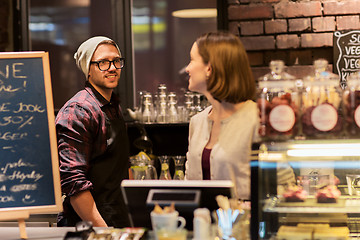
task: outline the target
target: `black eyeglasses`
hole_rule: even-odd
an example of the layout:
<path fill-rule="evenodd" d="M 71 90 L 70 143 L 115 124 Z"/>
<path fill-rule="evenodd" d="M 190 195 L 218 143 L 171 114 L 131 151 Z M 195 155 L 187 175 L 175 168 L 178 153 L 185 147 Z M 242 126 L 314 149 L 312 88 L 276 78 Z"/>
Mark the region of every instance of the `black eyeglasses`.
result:
<path fill-rule="evenodd" d="M 102 71 L 106 71 L 110 68 L 112 63 L 116 69 L 120 69 L 124 67 L 125 58 L 118 58 L 112 61 L 106 60 L 96 61 L 92 61 L 89 63 L 93 64 L 97 64 L 98 68 Z"/>

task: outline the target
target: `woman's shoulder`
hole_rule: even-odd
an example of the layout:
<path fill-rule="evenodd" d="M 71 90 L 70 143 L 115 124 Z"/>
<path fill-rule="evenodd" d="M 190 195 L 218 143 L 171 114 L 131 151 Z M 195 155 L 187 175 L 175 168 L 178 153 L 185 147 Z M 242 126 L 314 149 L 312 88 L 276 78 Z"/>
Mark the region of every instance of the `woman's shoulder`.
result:
<path fill-rule="evenodd" d="M 256 102 L 255 102 L 252 100 L 248 100 L 246 101 L 245 102 L 245 106 L 252 109 L 257 109 L 257 105 Z"/>
<path fill-rule="evenodd" d="M 194 115 L 191 119 L 191 121 L 195 122 L 204 121 L 208 119 L 208 115 L 212 108 L 212 106 L 209 106 L 207 107 L 202 111 Z"/>
<path fill-rule="evenodd" d="M 245 102 L 244 103 L 240 109 L 235 113 L 231 119 L 233 119 L 236 121 L 258 121 L 259 114 L 257 105 L 254 101 L 250 100 L 249 100 Z"/>
<path fill-rule="evenodd" d="M 256 113 L 256 115 L 258 111 L 258 107 L 257 105 L 254 101 L 250 100 L 246 100 L 248 101 L 244 102 L 243 108 L 241 110 L 244 112 L 250 112 L 252 114 Z"/>

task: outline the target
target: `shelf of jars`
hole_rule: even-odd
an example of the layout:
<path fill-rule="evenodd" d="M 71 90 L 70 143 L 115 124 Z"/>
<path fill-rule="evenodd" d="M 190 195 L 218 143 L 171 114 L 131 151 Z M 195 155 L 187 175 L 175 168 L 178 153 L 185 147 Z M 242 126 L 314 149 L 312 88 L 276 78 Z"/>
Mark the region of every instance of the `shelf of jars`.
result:
<path fill-rule="evenodd" d="M 339 76 L 327 71 L 328 64 L 326 60 L 321 60 L 314 61 L 314 72 L 301 80 L 285 72 L 285 67 L 283 61 L 271 61 L 270 66 L 271 72 L 260 78 L 258 82 L 258 86 L 259 90 L 257 102 L 260 113 L 260 122 L 261 124 L 259 133 L 264 141 L 284 141 L 298 138 L 306 139 L 337 138 L 344 133 L 345 122 L 349 120 L 348 116 L 354 116 L 354 105 L 357 100 L 355 90 L 348 88 L 344 90 L 340 86 Z"/>
<path fill-rule="evenodd" d="M 316 227 L 335 231 L 339 229 L 344 230 L 342 239 L 349 239 L 354 236 L 359 236 L 360 229 L 359 224 L 355 227 L 350 222 L 358 221 L 360 214 L 360 73 L 356 72 L 348 76 L 346 84 L 340 86 L 340 77 L 328 71 L 328 64 L 326 60 L 315 60 L 313 67 L 314 71 L 304 78 L 300 79 L 287 73 L 283 61 L 271 61 L 269 73 L 258 79 L 258 90 L 257 101 L 260 117 L 260 127 L 259 131 L 261 142 L 253 146 L 251 167 L 252 189 L 252 239 L 311 239 L 315 239 Z M 309 228 L 309 238 L 300 238 L 303 224 Z"/>

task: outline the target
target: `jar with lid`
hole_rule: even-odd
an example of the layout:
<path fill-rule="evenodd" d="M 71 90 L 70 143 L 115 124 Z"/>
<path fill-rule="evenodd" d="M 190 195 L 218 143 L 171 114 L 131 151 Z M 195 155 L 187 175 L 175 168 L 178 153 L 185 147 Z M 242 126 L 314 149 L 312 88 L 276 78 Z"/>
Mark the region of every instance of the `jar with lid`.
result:
<path fill-rule="evenodd" d="M 298 130 L 299 102 L 300 98 L 296 87 L 301 84 L 301 80 L 298 80 L 293 76 L 284 71 L 285 66 L 283 60 L 275 60 L 270 62 L 270 66 L 271 72 L 259 78 L 259 90 L 257 103 L 260 114 L 260 126 L 259 133 L 264 141 L 273 140 L 286 140 L 294 138 L 297 134 Z"/>
<path fill-rule="evenodd" d="M 348 137 L 359 138 L 360 136 L 360 70 L 348 76 L 345 89 L 343 95 L 343 99 L 345 126 Z"/>
<path fill-rule="evenodd" d="M 143 96 L 142 111 L 142 122 L 145 123 L 150 123 L 155 121 L 155 115 L 153 103 L 152 96 L 152 94 L 148 92 L 145 92 Z"/>
<path fill-rule="evenodd" d="M 305 138 L 313 139 L 326 138 L 338 138 L 343 129 L 342 118 L 343 114 L 342 113 L 341 101 L 342 95 L 342 90 L 340 86 L 340 80 L 339 76 L 327 71 L 328 61 L 324 59 L 319 59 L 314 62 L 314 73 L 304 78 L 303 81 L 304 88 L 302 94 L 302 114 L 301 118 L 302 130 Z"/>
<path fill-rule="evenodd" d="M 178 122 L 177 102 L 177 97 L 175 92 L 170 92 L 168 95 L 168 117 L 167 122 L 174 123 Z"/>
<path fill-rule="evenodd" d="M 168 95 L 162 94 L 161 94 L 159 95 L 158 96 L 157 110 L 157 114 L 156 121 L 159 123 L 165 123 L 167 122 L 168 114 L 167 96 Z"/>

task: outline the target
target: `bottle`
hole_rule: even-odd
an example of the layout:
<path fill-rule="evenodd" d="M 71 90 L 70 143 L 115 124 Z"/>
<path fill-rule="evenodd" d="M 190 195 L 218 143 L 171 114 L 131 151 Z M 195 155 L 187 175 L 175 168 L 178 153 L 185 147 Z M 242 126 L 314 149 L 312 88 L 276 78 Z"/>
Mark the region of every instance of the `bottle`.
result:
<path fill-rule="evenodd" d="M 186 158 L 185 156 L 174 156 L 173 159 L 174 159 L 175 171 L 173 179 L 176 180 L 184 180 L 184 165 Z"/>
<path fill-rule="evenodd" d="M 166 123 L 167 121 L 168 109 L 167 102 L 166 98 L 167 98 L 165 94 L 160 94 L 162 95 L 158 95 L 158 101 L 157 118 L 157 122 L 162 123 Z"/>
<path fill-rule="evenodd" d="M 169 161 L 170 157 L 165 155 L 163 156 L 159 156 L 159 160 L 161 165 L 161 174 L 160 172 L 159 180 L 171 180 L 171 177 L 169 167 Z"/>
<path fill-rule="evenodd" d="M 168 102 L 169 106 L 168 113 L 168 121 L 166 122 L 174 123 L 178 122 L 177 102 L 176 92 L 170 92 L 168 96 Z"/>
<path fill-rule="evenodd" d="M 185 95 L 185 105 L 186 111 L 185 118 L 187 122 L 189 121 L 191 117 L 197 113 L 195 108 L 194 101 L 195 94 L 192 92 L 186 92 Z"/>
<path fill-rule="evenodd" d="M 154 116 L 154 110 L 152 98 L 152 94 L 148 92 L 147 92 L 143 95 L 142 112 L 142 122 L 147 123 L 153 122 Z"/>
<path fill-rule="evenodd" d="M 200 240 L 211 239 L 212 237 L 210 233 L 211 233 L 211 222 L 210 211 L 206 208 L 198 208 L 194 210 L 193 229 L 194 227 L 193 239 L 191 240 Z"/>

